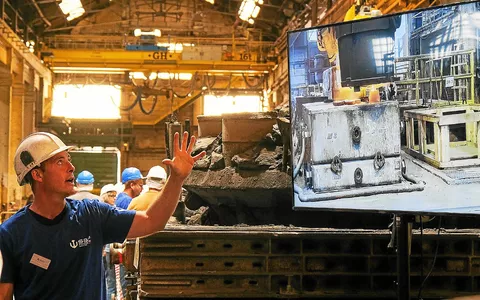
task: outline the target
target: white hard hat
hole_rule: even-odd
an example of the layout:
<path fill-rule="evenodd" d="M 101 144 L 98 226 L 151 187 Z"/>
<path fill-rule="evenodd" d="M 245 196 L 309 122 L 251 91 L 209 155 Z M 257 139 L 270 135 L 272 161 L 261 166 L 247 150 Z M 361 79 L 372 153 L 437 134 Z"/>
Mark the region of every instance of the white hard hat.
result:
<path fill-rule="evenodd" d="M 18 182 L 21 186 L 26 184 L 25 179 L 26 174 L 46 160 L 63 151 L 67 151 L 73 148 L 73 146 L 67 146 L 56 136 L 52 134 L 44 132 L 37 132 L 28 136 L 21 142 L 16 151 L 14 161 L 14 166 Z"/>
<path fill-rule="evenodd" d="M 104 186 L 101 189 L 100 196 L 101 196 L 106 193 L 113 191 L 117 192 L 115 185 L 113 184 L 108 184 Z"/>
<path fill-rule="evenodd" d="M 155 178 L 164 179 L 164 181 L 167 177 L 167 174 L 164 168 L 160 166 L 153 166 L 149 171 L 146 177 L 149 178 Z"/>

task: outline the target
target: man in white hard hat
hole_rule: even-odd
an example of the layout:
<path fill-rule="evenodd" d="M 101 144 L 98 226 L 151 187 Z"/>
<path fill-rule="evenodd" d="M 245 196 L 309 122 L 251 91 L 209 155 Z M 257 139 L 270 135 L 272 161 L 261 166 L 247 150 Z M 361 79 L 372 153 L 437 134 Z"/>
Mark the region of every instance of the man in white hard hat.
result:
<path fill-rule="evenodd" d="M 115 185 L 113 184 L 107 184 L 101 188 L 100 195 L 100 199 L 101 201 L 111 205 L 115 205 L 114 204 L 117 194 L 117 190 Z"/>
<path fill-rule="evenodd" d="M 158 196 L 164 185 L 167 178 L 166 170 L 160 166 L 153 166 L 149 171 L 146 177 L 146 184 L 150 190 L 134 198 L 130 203 L 128 207 L 129 210 L 146 210 L 150 205 Z"/>
<path fill-rule="evenodd" d="M 188 145 L 188 132 L 183 134 L 182 148 L 179 144 L 179 133 L 174 135 L 174 158 L 162 161 L 170 168 L 170 175 L 160 195 L 147 211 L 136 211 L 122 210 L 101 202 L 91 200 L 77 201 L 66 198 L 74 193 L 74 169 L 68 151 L 71 147 L 66 146 L 58 137 L 48 133 L 39 132 L 29 136 L 22 141 L 17 149 L 14 163 L 19 185 L 30 184 L 35 197 L 32 204 L 24 207 L 0 226 L 0 255 L 3 259 L 0 271 L 0 299 L 5 299 L 66 300 L 106 300 L 106 295 L 104 273 L 102 269 L 102 250 L 105 243 L 122 242 L 127 238 L 146 236 L 164 228 L 178 201 L 183 182 L 190 173 L 194 163 L 206 154 L 204 152 L 192 158 L 191 154 L 196 138 L 192 136 Z"/>
<path fill-rule="evenodd" d="M 126 295 L 126 288 L 127 283 L 125 277 L 125 269 L 123 265 L 117 264 L 112 263 L 110 248 L 116 244 L 107 244 L 104 249 L 104 262 L 106 281 L 107 299 L 120 299 L 116 295 L 121 296 Z M 106 203 L 113 206 L 116 198 L 117 192 L 117 187 L 113 184 L 108 184 L 103 186 L 100 193 L 101 200 Z M 116 276 L 117 271 L 120 276 Z"/>

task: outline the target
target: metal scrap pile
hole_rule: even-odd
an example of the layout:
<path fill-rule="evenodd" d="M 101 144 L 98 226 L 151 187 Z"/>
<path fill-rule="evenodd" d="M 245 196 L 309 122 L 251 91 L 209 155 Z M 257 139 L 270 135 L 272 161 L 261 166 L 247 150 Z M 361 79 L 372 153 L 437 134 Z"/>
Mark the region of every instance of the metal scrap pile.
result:
<path fill-rule="evenodd" d="M 272 132 L 266 135 L 263 140 L 259 142 L 256 146 L 242 153 L 234 155 L 232 159 L 232 167 L 242 170 L 263 170 L 267 169 L 272 170 L 276 169 L 280 170 L 282 166 L 282 151 L 283 153 L 282 138 L 277 125 L 273 125 Z M 217 137 L 208 137 L 198 139 L 196 147 L 192 154 L 194 155 L 203 151 L 207 152 L 206 156 L 195 164 L 194 169 L 201 170 L 217 170 L 225 168 L 225 160 L 222 151 L 222 138 L 220 133 Z"/>
<path fill-rule="evenodd" d="M 188 192 L 185 201 L 187 215 L 186 219 L 187 224 L 218 225 L 253 224 L 268 224 L 277 223 L 272 207 L 277 207 L 280 201 L 290 203 L 291 179 L 287 172 L 282 172 L 283 146 L 282 137 L 277 125 L 274 125 L 271 132 L 265 135 L 263 139 L 251 148 L 232 156 L 230 166 L 226 166 L 225 158 L 222 149 L 222 136 L 199 138 L 192 154 L 194 155 L 206 150 L 207 155 L 195 164 L 194 169 L 185 182 L 184 187 Z"/>

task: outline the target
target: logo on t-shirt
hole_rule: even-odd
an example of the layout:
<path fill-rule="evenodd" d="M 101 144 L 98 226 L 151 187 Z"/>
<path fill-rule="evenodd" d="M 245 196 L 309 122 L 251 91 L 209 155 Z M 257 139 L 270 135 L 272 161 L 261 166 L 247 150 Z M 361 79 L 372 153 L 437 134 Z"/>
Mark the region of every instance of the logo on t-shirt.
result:
<path fill-rule="evenodd" d="M 70 246 L 72 249 L 76 249 L 78 247 L 80 248 L 85 247 L 91 244 L 91 237 L 89 236 L 88 238 L 84 238 L 77 240 L 73 240 L 70 242 Z"/>

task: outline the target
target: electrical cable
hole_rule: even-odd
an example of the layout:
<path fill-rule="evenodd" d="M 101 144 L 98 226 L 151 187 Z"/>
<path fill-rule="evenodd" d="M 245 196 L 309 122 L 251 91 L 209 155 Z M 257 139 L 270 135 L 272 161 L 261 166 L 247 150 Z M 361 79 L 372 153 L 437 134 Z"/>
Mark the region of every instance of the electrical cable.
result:
<path fill-rule="evenodd" d="M 144 107 L 143 108 L 142 100 L 138 101 L 139 105 L 139 106 L 141 110 L 144 114 L 149 115 L 153 112 L 155 107 L 157 103 L 158 97 L 156 94 L 154 97 L 154 101 L 152 105 L 152 106 L 149 111 L 146 111 Z"/>
<path fill-rule="evenodd" d="M 251 88 L 257 88 L 261 86 L 262 84 L 263 86 L 264 78 L 265 77 L 261 77 L 261 80 L 256 84 L 252 84 L 248 82 L 248 80 L 247 76 L 243 73 L 242 72 L 242 77 L 246 85 Z"/>
<path fill-rule="evenodd" d="M 231 86 L 232 80 L 232 73 L 230 73 L 228 86 L 227 87 L 225 96 L 228 96 L 230 93 Z"/>
<path fill-rule="evenodd" d="M 209 89 L 214 87 L 214 86 L 216 83 L 216 77 L 217 76 L 213 75 L 213 83 L 210 83 L 210 77 L 208 73 L 206 75 L 207 80 L 207 84 L 209 88 Z"/>
<path fill-rule="evenodd" d="M 216 82 L 216 78 L 217 77 L 213 76 L 213 84 L 210 84 L 210 81 L 208 73 L 203 77 L 203 85 L 202 90 L 205 85 L 209 93 L 211 93 L 211 87 L 212 89 Z M 231 74 L 230 75 L 231 77 Z"/>
<path fill-rule="evenodd" d="M 129 111 L 135 107 L 137 103 L 138 102 L 142 100 L 140 100 L 141 98 L 141 94 L 137 95 L 136 94 L 136 98 L 134 102 L 126 108 L 125 108 L 118 106 L 119 109 L 123 111 Z M 116 104 L 111 96 L 112 104 L 113 102 L 116 106 Z"/>
<path fill-rule="evenodd" d="M 95 85 L 103 85 L 107 80 L 109 78 L 108 75 L 105 75 L 104 78 L 98 81 L 96 81 L 96 80 L 91 77 L 93 76 L 87 76 L 88 82 L 89 83 L 91 83 Z"/>
<path fill-rule="evenodd" d="M 294 167 L 293 175 L 293 179 L 295 179 L 298 174 L 304 159 L 305 153 L 305 137 L 302 133 L 302 145 L 301 152 L 298 163 L 297 162 L 295 169 Z"/>
<path fill-rule="evenodd" d="M 422 299 L 421 296 L 422 291 L 425 284 L 432 272 L 434 268 L 436 261 L 437 258 L 440 241 L 441 240 L 437 239 L 437 242 L 433 260 L 432 264 L 429 271 L 423 281 L 419 289 L 417 299 L 420 300 Z M 440 236 L 441 226 L 441 222 L 442 218 L 440 215 L 438 225 L 438 230 L 437 237 Z M 423 270 L 423 264 L 421 267 L 422 267 Z"/>
<path fill-rule="evenodd" d="M 169 75 L 169 84 L 172 92 L 175 97 L 183 99 L 189 97 L 194 90 L 198 72 L 195 72 L 191 79 L 190 86 L 190 90 L 185 94 L 181 95 L 174 91 L 172 83 L 172 80 Z"/>

